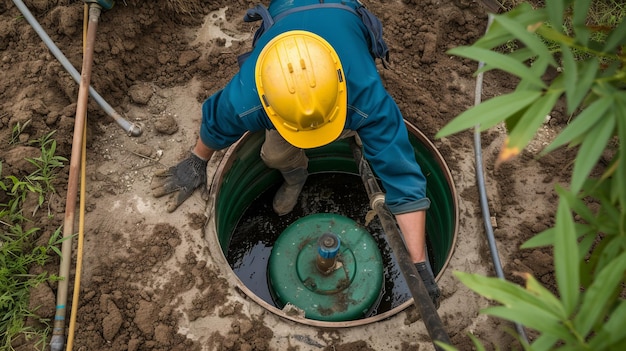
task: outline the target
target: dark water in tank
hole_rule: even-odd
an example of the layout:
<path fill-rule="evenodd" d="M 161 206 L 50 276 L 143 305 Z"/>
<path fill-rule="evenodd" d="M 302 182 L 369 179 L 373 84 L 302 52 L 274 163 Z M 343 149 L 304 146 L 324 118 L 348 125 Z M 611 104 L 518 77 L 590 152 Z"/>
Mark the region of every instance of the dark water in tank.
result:
<path fill-rule="evenodd" d="M 288 226 L 301 217 L 317 213 L 333 213 L 348 217 L 364 227 L 374 238 L 381 253 L 384 266 L 384 280 L 380 300 L 365 317 L 371 317 L 379 313 L 383 313 L 397 307 L 411 298 L 409 289 L 386 239 L 381 225 L 377 217 L 365 226 L 366 213 L 370 210 L 368 197 L 360 176 L 346 173 L 317 173 L 309 176 L 293 212 L 280 217 L 273 212 L 272 205 L 273 197 L 280 184 L 276 184 L 264 192 L 250 204 L 237 225 L 229 243 L 226 255 L 231 268 L 243 283 L 259 297 L 272 306 L 278 307 L 272 298 L 267 277 L 267 266 L 274 241 Z M 431 259 L 433 254 L 429 252 Z"/>

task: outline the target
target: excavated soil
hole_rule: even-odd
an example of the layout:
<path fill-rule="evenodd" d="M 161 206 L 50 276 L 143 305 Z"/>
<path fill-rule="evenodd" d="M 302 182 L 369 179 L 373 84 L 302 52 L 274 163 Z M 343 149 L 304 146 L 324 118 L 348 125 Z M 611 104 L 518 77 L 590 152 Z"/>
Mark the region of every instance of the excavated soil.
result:
<path fill-rule="evenodd" d="M 433 349 L 415 308 L 411 307 L 390 319 L 365 328 L 308 328 L 276 318 L 247 298 L 225 278 L 228 268 L 215 264 L 203 235 L 207 216 L 206 202 L 198 191 L 174 213 L 167 213 L 164 198 L 154 199 L 149 192 L 153 173 L 181 160 L 196 141 L 202 101 L 225 85 L 237 70 L 237 56 L 250 49 L 251 35 L 259 24 L 242 22 L 243 15 L 257 1 L 149 1 L 127 0 L 102 13 L 97 30 L 91 85 L 124 118 L 143 127 L 141 137 L 131 137 L 91 98 L 88 105 L 84 251 L 74 342 L 75 350 L 418 350 Z M 513 329 L 510 324 L 478 314 L 491 303 L 462 286 L 451 273 L 456 270 L 494 275 L 484 234 L 474 170 L 472 133 L 465 132 L 437 141 L 433 135 L 456 115 L 473 105 L 476 63 L 445 54 L 447 49 L 473 43 L 485 30 L 488 15 L 480 2 L 465 0 L 387 0 L 364 2 L 384 22 L 384 34 L 391 51 L 392 69 L 379 71 L 391 95 L 396 99 L 404 116 L 432 140 L 450 167 L 459 197 L 460 222 L 454 255 L 439 282 L 444 295 L 439 313 L 456 348 L 472 350 L 468 332 L 474 333 L 491 348 L 510 349 L 519 346 L 506 331 Z M 27 143 L 56 130 L 57 153 L 70 159 L 79 87 L 10 0 L 1 0 L 0 9 L 0 155 L 3 176 L 28 174 L 34 169 L 23 157 L 35 157 L 39 149 Z M 547 119 L 538 136 L 518 159 L 494 169 L 494 160 L 506 135 L 501 125 L 482 134 L 483 149 L 492 222 L 507 279 L 523 284 L 517 272 L 530 272 L 551 289 L 555 289 L 550 249 L 520 250 L 520 244 L 552 224 L 556 201 L 554 183 L 566 181 L 574 155 L 563 150 L 538 160 L 535 155 L 567 120 L 558 110 Z M 29 0 L 24 2 L 55 44 L 79 71 L 82 63 L 83 2 Z M 49 197 L 41 208 L 35 209 L 35 199 L 26 200 L 24 212 L 32 220 L 27 226 L 41 228 L 41 244 L 63 223 L 69 166 L 55 179 L 57 193 Z M 43 284 L 32 291 L 31 303 L 42 317 L 53 321 L 57 284 Z M 510 91 L 516 82 L 505 74 L 489 72 L 485 76 L 483 100 Z M 46 266 L 33 268 L 32 272 L 58 273 L 59 257 Z M 16 143 L 8 144 L 16 124 L 26 127 Z M 77 252 L 74 239 L 70 294 L 74 283 Z M 31 350 L 33 345 L 21 339 L 14 344 L 15 350 Z"/>

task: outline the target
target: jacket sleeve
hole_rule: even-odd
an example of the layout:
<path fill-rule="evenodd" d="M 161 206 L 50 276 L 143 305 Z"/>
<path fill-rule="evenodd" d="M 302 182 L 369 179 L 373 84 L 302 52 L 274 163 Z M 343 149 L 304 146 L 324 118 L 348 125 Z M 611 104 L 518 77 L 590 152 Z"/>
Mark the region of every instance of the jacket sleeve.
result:
<path fill-rule="evenodd" d="M 233 144 L 247 131 L 254 131 L 273 128 L 262 107 L 259 100 L 253 78 L 248 75 L 247 66 L 242 68 L 242 72 L 236 74 L 233 78 L 225 87 L 208 98 L 202 105 L 202 120 L 200 130 L 200 137 L 204 144 L 216 150 L 225 148 Z"/>
<path fill-rule="evenodd" d="M 385 192 L 385 201 L 390 211 L 394 214 L 398 214 L 429 209 L 430 201 L 426 196 L 426 179 L 422 172 L 421 168 L 415 159 L 415 152 L 408 138 L 408 133 L 402 116 L 396 104 L 391 97 L 387 96 L 378 104 L 378 108 L 368 117 L 368 121 L 357 131 L 364 146 L 364 153 L 371 165 L 373 170 L 380 179 Z"/>

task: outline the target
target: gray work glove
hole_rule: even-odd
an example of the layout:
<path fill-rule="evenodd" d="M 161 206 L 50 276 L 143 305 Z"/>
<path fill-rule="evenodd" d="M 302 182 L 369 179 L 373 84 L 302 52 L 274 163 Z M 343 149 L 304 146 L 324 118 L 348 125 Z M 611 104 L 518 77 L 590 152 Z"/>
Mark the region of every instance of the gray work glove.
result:
<path fill-rule="evenodd" d="M 419 262 L 414 264 L 416 268 L 435 307 L 437 310 L 439 307 L 439 298 L 441 294 L 438 286 L 434 278 L 432 270 L 426 262 Z"/>
<path fill-rule="evenodd" d="M 176 165 L 164 170 L 156 172 L 151 187 L 153 191 L 153 196 L 158 197 L 178 191 L 177 195 L 172 197 L 168 202 L 167 212 L 173 212 L 181 204 L 200 186 L 206 184 L 207 174 L 207 161 L 202 159 L 192 152 L 190 156 Z"/>

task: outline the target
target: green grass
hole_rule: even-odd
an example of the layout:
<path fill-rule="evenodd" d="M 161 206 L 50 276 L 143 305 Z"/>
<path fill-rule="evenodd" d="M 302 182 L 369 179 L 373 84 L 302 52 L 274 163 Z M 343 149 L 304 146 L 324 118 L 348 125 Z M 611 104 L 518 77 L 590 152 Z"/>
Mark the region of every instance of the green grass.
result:
<path fill-rule="evenodd" d="M 0 190 L 5 200 L 0 206 L 0 350 L 13 350 L 12 343 L 19 335 L 34 340 L 37 348 L 43 350 L 50 332 L 49 321 L 38 316 L 36 310 L 29 310 L 30 290 L 38 285 L 59 280 L 57 276 L 46 272 L 39 274 L 30 274 L 30 269 L 34 266 L 43 266 L 55 256 L 61 254 L 58 246 L 61 241 L 61 227 L 52 233 L 47 243 L 41 247 L 33 244 L 42 234 L 40 228 L 26 229 L 28 217 L 23 214 L 23 203 L 29 193 L 35 193 L 38 197 L 38 208 L 45 200 L 45 196 L 54 191 L 52 184 L 58 170 L 64 166 L 65 158 L 55 155 L 56 143 L 51 137 L 52 133 L 32 142 L 40 145 L 43 154 L 29 161 L 37 166 L 36 171 L 24 178 L 13 175 L 2 176 L 2 165 L 0 161 Z M 43 327 L 38 329 L 25 325 L 27 318 L 35 319 Z"/>
<path fill-rule="evenodd" d="M 593 0 L 591 3 L 588 15 L 588 25 L 594 27 L 599 27 L 600 31 L 604 27 L 608 29 L 615 28 L 626 15 L 626 3 L 622 0 Z M 497 2 L 503 11 L 508 11 L 523 3 L 528 3 L 534 6 L 539 6 L 543 7 L 545 2 L 550 0 L 537 1 L 505 0 L 497 0 Z"/>
<path fill-rule="evenodd" d="M 28 158 L 26 160 L 36 166 L 36 171 L 27 177 L 30 182 L 42 184 L 42 191 L 49 193 L 55 193 L 53 182 L 56 177 L 58 169 L 64 167 L 64 162 L 69 161 L 64 157 L 55 154 L 56 152 L 56 141 L 52 137 L 55 132 L 55 130 L 32 142 L 34 144 L 39 144 L 41 149 L 41 156 L 32 159 Z"/>
<path fill-rule="evenodd" d="M 616 28 L 626 16 L 626 3 L 622 0 L 596 0 L 591 2 L 586 18 L 586 26 L 590 33 L 589 39 L 593 42 L 602 43 L 606 40 L 607 34 Z M 504 13 L 511 10 L 523 3 L 531 4 L 534 7 L 544 7 L 544 1 L 499 0 L 497 2 Z M 565 10 L 563 24 L 561 29 L 564 34 L 572 38 L 577 37 L 572 25 L 572 8 Z M 498 48 L 500 52 L 511 53 L 519 49 L 519 42 L 512 40 Z M 572 50 L 575 58 L 579 60 L 584 60 L 594 55 L 574 46 Z M 557 52 L 561 50 L 558 43 L 554 43 L 544 38 L 548 47 L 551 52 Z M 600 61 L 605 65 L 611 64 L 612 58 L 600 57 Z M 549 22 L 546 26 L 550 27 Z"/>
<path fill-rule="evenodd" d="M 40 284 L 57 280 L 57 277 L 46 272 L 37 275 L 29 274 L 29 267 L 36 265 L 43 266 L 55 252 L 52 248 L 60 237 L 60 230 L 55 231 L 46 247 L 38 246 L 31 249 L 24 249 L 29 247 L 39 231 L 39 227 L 24 231 L 21 225 L 12 225 L 7 228 L 7 223 L 3 222 L 4 227 L 0 236 L 1 245 L 0 250 L 0 309 L 1 313 L 0 320 L 0 330 L 3 335 L 4 339 L 0 346 L 4 350 L 12 350 L 11 344 L 14 339 L 21 334 L 39 340 L 38 344 L 44 345 L 49 333 L 48 321 L 37 316 L 37 311 L 29 311 L 29 304 L 30 290 Z M 25 326 L 26 318 L 33 318 L 46 327 L 42 330 L 38 330 Z"/>
<path fill-rule="evenodd" d="M 588 24 L 592 26 L 601 26 L 611 28 L 616 27 L 626 15 L 626 3 L 622 0 L 603 0 L 599 1 L 592 1 L 589 13 L 589 20 Z"/>

